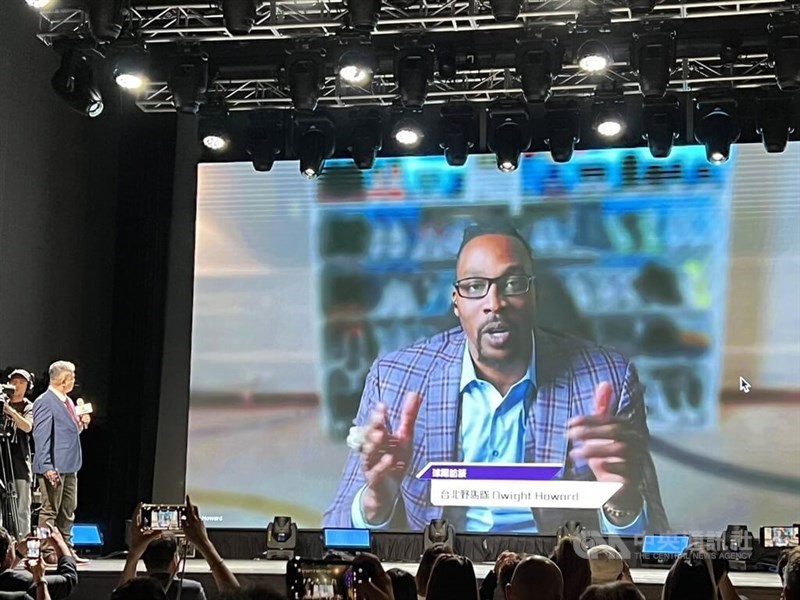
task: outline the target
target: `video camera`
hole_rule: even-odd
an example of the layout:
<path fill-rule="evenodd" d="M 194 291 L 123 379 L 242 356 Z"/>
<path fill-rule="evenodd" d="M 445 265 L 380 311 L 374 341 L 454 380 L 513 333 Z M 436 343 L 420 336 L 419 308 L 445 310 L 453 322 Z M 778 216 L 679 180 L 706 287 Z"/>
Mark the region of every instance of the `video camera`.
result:
<path fill-rule="evenodd" d="M 16 389 L 14 385 L 8 384 L 0 384 L 0 401 L 6 402 L 9 398 L 9 395 L 13 395 Z"/>

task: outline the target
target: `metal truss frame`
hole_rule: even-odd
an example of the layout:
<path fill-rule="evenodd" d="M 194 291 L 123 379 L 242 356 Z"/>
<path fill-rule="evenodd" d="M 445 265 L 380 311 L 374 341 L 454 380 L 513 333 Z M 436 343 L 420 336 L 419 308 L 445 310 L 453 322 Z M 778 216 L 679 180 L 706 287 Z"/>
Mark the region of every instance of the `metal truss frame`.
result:
<path fill-rule="evenodd" d="M 766 53 L 742 57 L 735 65 L 722 65 L 718 57 L 685 58 L 679 61 L 677 69 L 673 72 L 669 87 L 670 91 L 695 92 L 705 89 L 729 86 L 738 88 L 768 86 L 774 84 L 774 74 Z M 426 104 L 438 104 L 451 101 L 489 102 L 498 98 L 510 96 L 523 96 L 520 84 L 512 69 L 479 69 L 460 71 L 456 79 L 449 81 L 435 80 L 430 85 Z M 288 92 L 277 78 L 258 79 L 217 79 L 209 90 L 210 96 L 223 101 L 230 111 L 252 110 L 264 108 L 291 108 L 292 103 Z M 372 105 L 391 106 L 398 96 L 393 74 L 379 74 L 368 89 L 345 88 L 339 85 L 335 77 L 327 77 L 319 101 L 320 106 L 341 107 Z M 591 96 L 601 82 L 614 84 L 627 94 L 639 94 L 639 87 L 636 77 L 628 71 L 626 65 L 614 65 L 602 79 L 585 75 L 573 66 L 568 66 L 556 79 L 552 88 L 552 95 Z M 166 82 L 151 82 L 148 87 L 137 99 L 138 106 L 145 112 L 172 112 L 171 94 Z"/>
<path fill-rule="evenodd" d="M 346 0 L 266 0 L 259 6 L 257 22 L 251 33 L 245 36 L 233 36 L 225 30 L 221 9 L 215 1 L 174 3 L 148 2 L 133 0 L 126 29 L 149 44 L 208 43 L 278 40 L 334 36 L 346 28 Z M 414 0 L 410 3 L 384 1 L 380 21 L 372 35 L 436 34 L 481 31 L 517 30 L 569 25 L 576 22 L 586 0 L 525 0 L 520 18 L 512 23 L 497 23 L 492 16 L 488 0 Z M 596 4 L 602 3 L 611 23 L 654 22 L 764 15 L 791 8 L 784 0 L 667 0 L 646 17 L 632 17 L 622 1 L 591 0 Z M 60 38 L 88 35 L 88 17 L 83 9 L 63 7 L 47 10 L 42 13 L 39 38 L 48 45 Z"/>

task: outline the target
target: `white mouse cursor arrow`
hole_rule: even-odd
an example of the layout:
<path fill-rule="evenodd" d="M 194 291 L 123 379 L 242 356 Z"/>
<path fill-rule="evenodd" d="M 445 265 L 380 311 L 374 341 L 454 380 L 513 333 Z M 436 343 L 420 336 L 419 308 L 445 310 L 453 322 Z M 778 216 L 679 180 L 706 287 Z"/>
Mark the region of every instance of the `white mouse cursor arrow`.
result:
<path fill-rule="evenodd" d="M 747 380 L 740 376 L 739 381 L 739 386 L 740 392 L 742 392 L 746 394 L 750 392 L 751 388 L 751 386 Z"/>

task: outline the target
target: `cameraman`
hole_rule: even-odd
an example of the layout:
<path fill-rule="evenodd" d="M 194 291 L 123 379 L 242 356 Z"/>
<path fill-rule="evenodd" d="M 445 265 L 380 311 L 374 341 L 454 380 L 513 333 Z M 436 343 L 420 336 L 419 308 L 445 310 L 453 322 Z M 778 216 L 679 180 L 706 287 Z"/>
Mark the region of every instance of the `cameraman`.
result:
<path fill-rule="evenodd" d="M 60 600 L 68 597 L 77 585 L 78 579 L 76 564 L 71 556 L 71 552 L 60 533 L 57 529 L 53 529 L 47 542 L 55 551 L 58 558 L 58 565 L 56 569 L 56 574 L 46 576 L 42 578 L 35 577 L 29 571 L 14 569 L 27 549 L 26 540 L 17 544 L 4 528 L 0 528 L 0 592 L 24 592 L 32 600 L 36 599 L 38 588 L 42 586 L 47 586 L 50 596 L 54 600 Z"/>
<path fill-rule="evenodd" d="M 31 487 L 32 477 L 30 439 L 33 426 L 32 418 L 33 408 L 33 403 L 25 397 L 31 393 L 33 386 L 33 375 L 25 369 L 16 369 L 8 376 L 8 381 L 15 389 L 9 401 L 3 403 L 4 425 L 4 431 L 10 432 L 10 452 L 17 498 L 17 538 L 22 540 L 31 530 Z"/>

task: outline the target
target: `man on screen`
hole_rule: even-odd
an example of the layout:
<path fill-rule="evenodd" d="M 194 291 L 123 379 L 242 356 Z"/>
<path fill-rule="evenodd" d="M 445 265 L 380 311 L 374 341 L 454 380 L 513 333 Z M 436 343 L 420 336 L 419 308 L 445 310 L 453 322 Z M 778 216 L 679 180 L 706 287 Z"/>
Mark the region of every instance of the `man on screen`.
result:
<path fill-rule="evenodd" d="M 337 495 L 323 518 L 325 526 L 422 529 L 431 519 L 446 517 L 463 531 L 552 532 L 567 520 L 577 518 L 584 527 L 625 534 L 669 529 L 649 448 L 642 389 L 634 366 L 615 351 L 540 328 L 536 322 L 536 302 L 531 249 L 512 225 L 494 223 L 471 226 L 465 232 L 457 258 L 453 308 L 462 325 L 378 359 L 369 372 L 352 434 L 358 449 L 349 455 Z M 448 461 L 514 463 L 532 462 L 564 464 L 559 478 L 622 482 L 622 489 L 599 511 L 478 507 L 444 509 L 430 504 L 429 483 L 413 476 L 428 463 Z"/>

